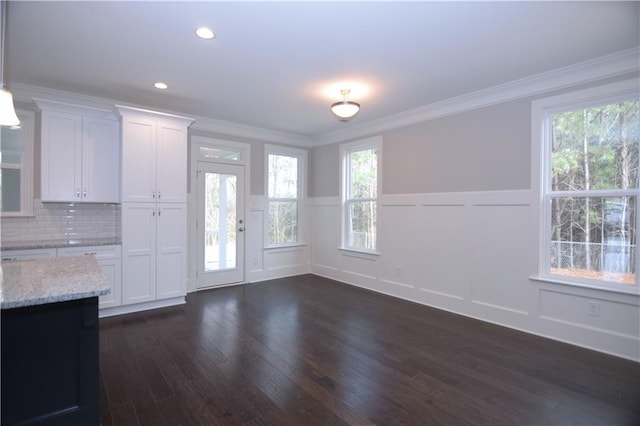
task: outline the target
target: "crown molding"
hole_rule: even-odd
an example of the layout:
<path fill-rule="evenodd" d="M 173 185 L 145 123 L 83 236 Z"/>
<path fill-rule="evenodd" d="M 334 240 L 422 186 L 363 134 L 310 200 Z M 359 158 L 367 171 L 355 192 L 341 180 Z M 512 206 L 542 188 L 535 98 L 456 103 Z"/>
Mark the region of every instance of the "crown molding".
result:
<path fill-rule="evenodd" d="M 189 129 L 221 134 L 233 137 L 248 138 L 266 142 L 283 144 L 307 148 L 312 147 L 312 139 L 308 136 L 295 134 L 264 128 L 219 120 L 202 116 L 193 115 L 189 118 L 196 120 Z M 9 83 L 15 101 L 27 103 L 34 103 L 34 99 L 49 100 L 53 102 L 100 110 L 115 111 L 115 105 L 125 108 L 144 110 L 148 110 L 149 106 L 131 104 L 109 99 L 90 96 L 37 86 L 15 83 Z M 180 112 L 164 110 L 154 110 L 154 112 L 174 116 L 181 116 Z"/>
<path fill-rule="evenodd" d="M 640 70 L 640 48 L 633 48 L 609 55 L 495 86 L 406 111 L 379 119 L 357 124 L 347 129 L 324 133 L 313 138 L 313 146 L 319 146 L 364 137 L 446 116 L 455 114 L 547 92 L 617 76 Z"/>
<path fill-rule="evenodd" d="M 196 130 L 217 133 L 236 137 L 240 137 L 258 140 L 264 142 L 277 143 L 305 148 L 309 148 L 313 146 L 312 140 L 309 136 L 285 132 L 254 126 L 231 122 L 205 117 L 196 116 L 196 122 L 189 128 Z"/>

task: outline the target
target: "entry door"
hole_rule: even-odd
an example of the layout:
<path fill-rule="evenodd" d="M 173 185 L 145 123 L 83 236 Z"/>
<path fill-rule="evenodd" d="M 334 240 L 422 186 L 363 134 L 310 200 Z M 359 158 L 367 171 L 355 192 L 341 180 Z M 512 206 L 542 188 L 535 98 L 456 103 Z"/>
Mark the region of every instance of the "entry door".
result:
<path fill-rule="evenodd" d="M 197 162 L 197 207 L 198 211 L 197 226 L 198 249 L 197 256 L 197 288 L 204 288 L 225 285 L 244 281 L 244 230 L 245 226 L 244 213 L 244 166 L 204 162 Z"/>

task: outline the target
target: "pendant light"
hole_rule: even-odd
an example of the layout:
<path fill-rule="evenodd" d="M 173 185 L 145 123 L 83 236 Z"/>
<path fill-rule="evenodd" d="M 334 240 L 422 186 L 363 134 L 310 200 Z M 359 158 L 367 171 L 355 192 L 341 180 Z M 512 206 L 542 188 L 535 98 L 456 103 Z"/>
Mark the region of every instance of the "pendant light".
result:
<path fill-rule="evenodd" d="M 331 111 L 340 121 L 345 122 L 350 120 L 356 116 L 360 109 L 359 103 L 353 101 L 349 101 L 348 97 L 350 93 L 350 89 L 342 89 L 341 92 L 343 99 L 342 101 L 336 102 L 331 105 Z"/>
<path fill-rule="evenodd" d="M 12 94 L 4 86 L 4 66 L 5 46 L 6 24 L 6 13 L 7 1 L 3 0 L 1 2 L 1 15 L 2 31 L 0 31 L 0 46 L 2 50 L 0 56 L 0 125 L 9 126 L 15 126 L 20 124 L 20 122 L 15 111 Z"/>

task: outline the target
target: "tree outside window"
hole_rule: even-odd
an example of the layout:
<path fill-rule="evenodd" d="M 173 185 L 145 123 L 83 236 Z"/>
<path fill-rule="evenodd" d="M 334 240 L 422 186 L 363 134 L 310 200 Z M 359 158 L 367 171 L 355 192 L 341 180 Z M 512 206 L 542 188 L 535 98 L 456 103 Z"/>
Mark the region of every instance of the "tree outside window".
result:
<path fill-rule="evenodd" d="M 378 166 L 379 162 L 379 142 L 376 138 L 374 142 L 350 144 L 343 147 L 343 187 L 344 225 L 343 248 L 367 252 L 375 252 L 377 248 L 377 206 L 379 174 Z"/>
<path fill-rule="evenodd" d="M 302 196 L 301 191 L 301 173 L 303 160 L 300 154 L 290 154 L 278 152 L 268 152 L 267 157 L 267 185 L 268 207 L 268 245 L 282 245 L 299 243 L 299 201 Z"/>

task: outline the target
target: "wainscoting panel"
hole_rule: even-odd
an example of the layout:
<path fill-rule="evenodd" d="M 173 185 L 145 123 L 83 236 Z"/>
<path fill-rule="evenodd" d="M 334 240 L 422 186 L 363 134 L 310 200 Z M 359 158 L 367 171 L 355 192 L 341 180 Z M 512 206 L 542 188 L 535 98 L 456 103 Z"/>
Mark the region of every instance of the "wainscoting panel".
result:
<path fill-rule="evenodd" d="M 451 303 L 457 300 L 462 300 L 469 291 L 470 270 L 467 266 L 471 264 L 471 252 L 470 247 L 471 231 L 467 217 L 468 213 L 464 205 L 426 205 L 419 208 L 420 216 L 418 226 L 420 233 L 419 237 L 421 241 L 421 254 L 419 261 L 421 268 L 421 275 L 418 287 L 427 295 L 427 300 L 434 302 Z"/>
<path fill-rule="evenodd" d="M 312 221 L 311 226 L 313 246 L 312 255 L 314 265 L 322 266 L 326 268 L 336 270 L 339 263 L 339 255 L 337 249 L 340 245 L 340 232 L 341 228 L 340 219 L 340 211 L 338 202 L 334 199 L 324 200 L 316 199 L 315 207 L 312 211 Z"/>
<path fill-rule="evenodd" d="M 389 254 L 380 258 L 381 281 L 391 285 L 414 289 L 420 278 L 420 257 L 422 240 L 420 229 L 415 227 L 419 224 L 419 212 L 414 206 L 398 205 L 383 205 L 380 210 L 380 216 L 378 220 L 379 232 L 378 243 L 380 252 Z"/>
<path fill-rule="evenodd" d="M 383 195 L 380 203 L 378 231 L 379 255 L 368 255 L 340 250 L 340 200 L 336 197 L 325 197 L 311 200 L 313 224 L 311 273 L 379 292 L 494 323 L 638 361 L 640 357 L 640 299 L 638 295 L 617 293 L 530 280 L 533 240 L 531 218 L 530 191 L 496 191 L 491 192 Z M 588 314 L 596 308 L 598 315 Z"/>
<path fill-rule="evenodd" d="M 250 213 L 250 217 L 245 236 L 246 238 L 247 254 L 248 270 L 251 272 L 256 272 L 264 269 L 263 249 L 262 251 L 264 236 L 264 229 L 263 225 L 264 221 L 264 212 L 261 210 L 252 210 Z"/>
<path fill-rule="evenodd" d="M 633 304 L 616 302 L 594 297 L 586 297 L 555 291 L 541 290 L 540 295 L 540 317 L 544 319 L 586 329 L 618 334 L 633 338 L 640 335 L 640 318 L 638 314 L 638 306 Z"/>
<path fill-rule="evenodd" d="M 528 301 L 526 292 L 513 291 L 523 282 L 520 278 L 515 281 L 514 277 L 526 277 L 529 270 L 529 262 L 525 254 L 528 253 L 528 237 L 530 228 L 529 219 L 529 206 L 514 205 L 482 205 L 471 207 L 473 224 L 473 238 L 472 247 L 473 257 L 471 270 L 472 284 L 472 302 L 514 313 L 527 314 Z"/>

